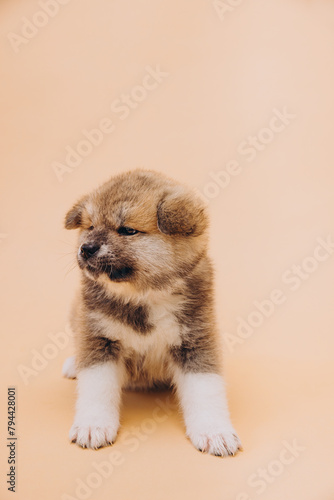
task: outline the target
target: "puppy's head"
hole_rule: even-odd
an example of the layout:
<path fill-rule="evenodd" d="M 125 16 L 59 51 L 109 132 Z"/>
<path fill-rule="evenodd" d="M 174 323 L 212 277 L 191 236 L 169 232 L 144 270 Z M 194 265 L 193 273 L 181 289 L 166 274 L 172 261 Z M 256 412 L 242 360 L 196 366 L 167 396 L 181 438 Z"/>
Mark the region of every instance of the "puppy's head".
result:
<path fill-rule="evenodd" d="M 137 170 L 114 177 L 91 194 L 84 197 L 76 203 L 66 215 L 65 224 L 66 229 L 80 229 L 79 244 L 77 256 L 79 266 L 86 276 L 108 286 L 112 283 L 127 282 L 138 290 L 161 289 L 181 277 L 186 276 L 206 251 L 208 218 L 203 202 L 188 189 L 156 172 Z"/>

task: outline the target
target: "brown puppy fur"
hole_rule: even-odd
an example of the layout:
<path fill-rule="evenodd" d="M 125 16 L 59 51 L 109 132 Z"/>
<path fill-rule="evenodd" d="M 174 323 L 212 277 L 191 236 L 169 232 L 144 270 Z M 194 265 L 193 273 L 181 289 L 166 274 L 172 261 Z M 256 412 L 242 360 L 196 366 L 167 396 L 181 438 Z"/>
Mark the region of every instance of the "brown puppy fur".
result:
<path fill-rule="evenodd" d="M 175 386 L 180 398 L 186 421 L 187 433 L 197 448 L 219 455 L 234 454 L 241 445 L 230 423 L 220 376 L 220 360 L 213 301 L 213 277 L 212 266 L 207 254 L 208 234 L 208 217 L 204 204 L 192 191 L 156 172 L 139 170 L 116 176 L 92 193 L 82 198 L 66 215 L 65 224 L 66 229 L 79 229 L 78 263 L 82 273 L 82 286 L 73 308 L 72 323 L 76 340 L 75 369 L 78 375 L 79 391 L 76 420 L 71 432 L 71 439 L 82 446 L 99 447 L 115 439 L 118 427 L 118 411 L 120 394 L 107 404 L 102 401 L 109 386 L 105 378 L 109 376 L 117 393 L 124 387 L 151 388 L 166 384 Z M 213 393 L 210 402 L 214 416 L 193 415 L 193 409 L 201 398 L 203 403 L 211 389 Z M 98 427 L 92 421 L 97 415 L 87 416 L 86 406 L 93 402 L 100 411 L 108 414 Z M 90 395 L 88 384 L 99 383 L 103 369 L 109 373 L 103 376 L 103 390 L 99 396 Z M 71 371 L 67 365 L 64 373 Z M 111 412 L 117 416 L 111 420 Z M 188 402 L 194 396 L 195 402 Z"/>

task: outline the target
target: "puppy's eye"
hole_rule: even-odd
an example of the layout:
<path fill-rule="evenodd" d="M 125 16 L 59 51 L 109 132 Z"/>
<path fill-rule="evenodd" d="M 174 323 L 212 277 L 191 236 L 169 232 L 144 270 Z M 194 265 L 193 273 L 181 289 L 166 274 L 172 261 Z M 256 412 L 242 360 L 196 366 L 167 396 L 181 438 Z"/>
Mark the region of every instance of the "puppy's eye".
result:
<path fill-rule="evenodd" d="M 87 229 L 89 230 L 93 230 L 94 228 L 94 226 L 92 225 Z"/>
<path fill-rule="evenodd" d="M 133 235 L 138 233 L 139 231 L 129 227 L 120 227 L 118 230 L 118 234 L 123 235 Z"/>

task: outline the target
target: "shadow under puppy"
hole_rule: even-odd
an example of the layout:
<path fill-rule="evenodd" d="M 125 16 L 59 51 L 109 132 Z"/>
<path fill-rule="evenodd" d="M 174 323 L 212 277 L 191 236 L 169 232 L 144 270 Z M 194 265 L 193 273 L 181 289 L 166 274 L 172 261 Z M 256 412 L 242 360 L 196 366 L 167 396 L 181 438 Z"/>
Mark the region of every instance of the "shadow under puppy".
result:
<path fill-rule="evenodd" d="M 80 230 L 77 258 L 82 274 L 81 289 L 75 300 L 71 319 L 75 337 L 76 356 L 66 360 L 63 370 L 65 376 L 78 379 L 78 394 L 75 420 L 70 432 L 70 440 L 83 447 L 98 448 L 115 442 L 119 426 L 119 412 L 122 388 L 152 388 L 166 384 L 175 387 L 182 409 L 188 437 L 197 449 L 219 456 L 235 454 L 242 446 L 230 421 L 221 369 L 219 344 L 214 313 L 212 265 L 207 255 L 207 238 L 208 219 L 205 207 L 193 192 L 161 174 L 152 171 L 136 170 L 116 176 L 96 190 L 78 201 L 66 215 L 65 228 Z"/>

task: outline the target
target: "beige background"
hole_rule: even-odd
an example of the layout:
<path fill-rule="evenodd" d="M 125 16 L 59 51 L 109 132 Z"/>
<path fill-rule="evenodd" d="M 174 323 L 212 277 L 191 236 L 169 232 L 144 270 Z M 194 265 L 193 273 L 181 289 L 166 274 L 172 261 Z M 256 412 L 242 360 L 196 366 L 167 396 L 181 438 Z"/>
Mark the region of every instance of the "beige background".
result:
<path fill-rule="evenodd" d="M 278 500 L 333 500 L 333 346 L 334 254 L 320 262 L 310 260 L 320 238 L 334 237 L 333 219 L 334 5 L 330 0 L 285 0 L 221 1 L 219 9 L 210 0 L 67 1 L 52 18 L 39 15 L 43 1 L 1 0 L 1 104 L 2 172 L 0 244 L 1 267 L 2 343 L 1 435 L 6 431 L 6 387 L 17 385 L 18 477 L 16 498 L 22 500 L 84 498 L 84 493 L 76 492 L 77 480 L 102 482 L 85 497 L 93 499 L 143 499 Z M 75 199 L 117 172 L 140 166 L 160 170 L 210 195 L 211 247 L 217 270 L 217 309 L 222 335 L 231 334 L 241 342 L 233 347 L 225 342 L 225 368 L 232 418 L 245 448 L 236 458 L 221 459 L 197 453 L 184 436 L 182 420 L 174 409 L 159 423 L 154 418 L 157 398 L 164 401 L 169 395 L 125 395 L 122 430 L 115 446 L 117 464 L 107 479 L 94 476 L 94 463 L 110 461 L 111 448 L 93 452 L 68 444 L 67 437 L 73 416 L 75 383 L 61 378 L 62 361 L 72 352 L 71 345 L 47 351 L 51 334 L 65 331 L 69 306 L 79 279 L 74 264 L 75 234 L 62 229 L 63 215 Z M 104 117 L 113 120 L 114 130 L 59 182 L 53 169 L 54 162 L 64 162 L 67 146 L 74 148 L 83 137 L 82 130 L 96 128 Z M 169 73 L 124 120 L 109 107 L 117 99 L 135 89 L 147 74 L 147 65 Z M 266 300 L 275 289 L 280 289 L 286 300 L 245 339 L 236 336 L 238 321 L 255 311 L 254 301 Z M 240 171 L 226 187 L 214 187 L 209 173 L 222 171 L 230 161 L 237 161 Z M 282 276 L 303 261 L 315 271 L 305 275 L 295 292 Z M 249 137 L 259 134 L 266 143 L 251 162 L 238 150 Z M 33 357 L 46 350 L 52 357 L 24 382 L 18 371 L 19 365 L 32 368 Z M 277 133 L 263 132 L 278 109 L 295 116 Z M 274 464 L 286 445 L 295 441 L 302 450 L 289 465 Z M 1 499 L 14 498 L 6 489 L 6 442 L 1 439 Z M 272 471 L 263 493 L 247 482 L 263 468 Z M 13 40 L 27 25 L 25 18 L 44 25 L 18 43 L 14 51 Z M 129 444 L 122 441 L 133 434 L 136 426 L 146 431 Z"/>

